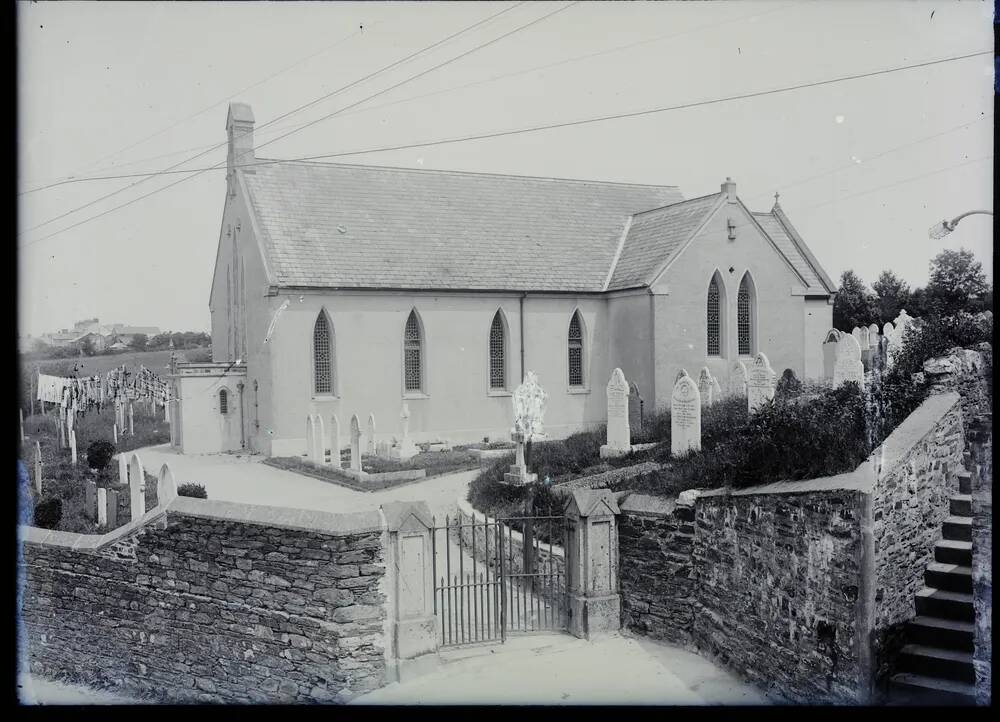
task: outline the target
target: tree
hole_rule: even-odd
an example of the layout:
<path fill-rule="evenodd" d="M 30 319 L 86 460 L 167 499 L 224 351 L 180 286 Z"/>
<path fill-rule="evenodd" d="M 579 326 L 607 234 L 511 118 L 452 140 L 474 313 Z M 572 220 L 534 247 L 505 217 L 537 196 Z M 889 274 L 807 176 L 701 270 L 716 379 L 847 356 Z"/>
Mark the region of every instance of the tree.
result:
<path fill-rule="evenodd" d="M 878 317 L 874 297 L 857 274 L 850 269 L 843 272 L 839 289 L 835 299 L 833 313 L 833 326 L 842 331 L 850 332 L 854 327 L 868 326 Z"/>
<path fill-rule="evenodd" d="M 948 314 L 961 310 L 977 310 L 987 292 L 991 291 L 982 268 L 982 264 L 976 260 L 972 251 L 962 248 L 957 250 L 945 249 L 930 261 L 930 279 L 926 289 L 927 296 L 935 301 L 942 313 Z"/>
<path fill-rule="evenodd" d="M 147 335 L 142 333 L 138 333 L 133 335 L 132 339 L 129 345 L 133 348 L 140 351 L 145 349 L 147 345 L 148 339 Z"/>
<path fill-rule="evenodd" d="M 906 308 L 911 294 L 907 283 L 895 275 L 892 271 L 884 270 L 872 285 L 875 295 L 875 306 L 878 317 L 878 324 L 880 328 L 887 322 L 893 321 L 902 309 Z"/>

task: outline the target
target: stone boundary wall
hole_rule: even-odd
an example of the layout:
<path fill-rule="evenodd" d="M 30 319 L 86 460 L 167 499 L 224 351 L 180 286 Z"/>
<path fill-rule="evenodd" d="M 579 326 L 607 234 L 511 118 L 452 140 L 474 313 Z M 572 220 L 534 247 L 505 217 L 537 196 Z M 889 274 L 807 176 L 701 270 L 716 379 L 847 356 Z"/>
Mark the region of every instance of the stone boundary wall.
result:
<path fill-rule="evenodd" d="M 619 580 L 622 597 L 622 625 L 639 634 L 685 646 L 691 645 L 697 589 L 692 555 L 694 546 L 694 502 L 689 496 L 675 500 L 632 493 L 622 503 L 618 526 L 619 542 Z"/>
<path fill-rule="evenodd" d="M 624 624 L 634 632 L 692 646 L 759 686 L 776 699 L 807 703 L 862 703 L 875 699 L 874 681 L 887 664 L 887 647 L 900 623 L 915 615 L 913 595 L 922 585 L 923 571 L 941 532 L 963 447 L 960 398 L 955 392 L 929 398 L 856 471 L 827 478 L 771 484 L 733 491 L 685 492 L 684 501 L 694 497 L 693 530 L 684 503 L 632 494 L 622 502 L 619 543 Z"/>
<path fill-rule="evenodd" d="M 976 675 L 976 692 L 977 704 L 991 705 L 992 613 L 992 430 L 990 425 L 970 431 L 970 449 L 974 467 L 972 481 L 972 510 L 973 514 L 972 531 L 973 556 L 972 565 L 973 589 L 973 602 L 976 619 L 973 662 Z"/>
<path fill-rule="evenodd" d="M 496 529 L 498 525 L 503 538 L 504 566 L 505 573 L 519 574 L 524 572 L 524 539 L 521 533 L 473 508 L 465 499 L 458 499 L 458 518 L 461 524 L 470 526 L 461 528 L 461 546 L 471 557 L 473 535 L 475 535 L 475 554 L 477 562 L 488 564 L 493 573 L 497 573 L 496 540 Z M 565 551 L 562 546 L 554 544 L 545 544 L 539 544 L 536 553 L 536 571 L 553 572 L 552 583 L 545 577 L 535 580 L 535 592 L 551 604 L 561 604 L 566 591 L 566 574 Z M 489 559 L 486 553 L 486 541 L 489 533 Z M 553 520 L 553 525 L 560 524 L 561 520 Z"/>
<path fill-rule="evenodd" d="M 377 511 L 343 515 L 181 498 L 102 538 L 22 527 L 26 587 L 21 617 L 26 627 L 31 672 L 93 686 L 121 688 L 132 695 L 167 702 L 303 702 L 344 701 L 387 682 L 385 556 L 382 516 Z"/>
<path fill-rule="evenodd" d="M 596 474 L 552 485 L 552 490 L 561 494 L 568 495 L 575 489 L 587 488 L 592 489 L 607 487 L 614 483 L 624 481 L 661 468 L 661 464 L 649 461 Z"/>

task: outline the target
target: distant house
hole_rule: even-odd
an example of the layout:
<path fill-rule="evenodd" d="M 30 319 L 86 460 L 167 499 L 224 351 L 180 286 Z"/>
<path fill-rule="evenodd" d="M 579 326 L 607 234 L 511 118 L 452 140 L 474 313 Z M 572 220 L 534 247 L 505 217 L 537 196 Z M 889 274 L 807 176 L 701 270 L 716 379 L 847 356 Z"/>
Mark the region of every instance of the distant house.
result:
<path fill-rule="evenodd" d="M 81 335 L 72 341 L 72 345 L 82 348 L 89 342 L 93 345 L 93 350 L 98 353 L 105 351 L 108 346 L 109 337 L 97 332 L 88 332 Z"/>
<path fill-rule="evenodd" d="M 131 345 L 137 335 L 142 334 L 150 338 L 160 333 L 160 328 L 151 326 L 130 326 L 122 324 L 114 324 L 110 326 L 110 335 L 114 338 L 116 342 L 122 342 L 127 345 Z"/>

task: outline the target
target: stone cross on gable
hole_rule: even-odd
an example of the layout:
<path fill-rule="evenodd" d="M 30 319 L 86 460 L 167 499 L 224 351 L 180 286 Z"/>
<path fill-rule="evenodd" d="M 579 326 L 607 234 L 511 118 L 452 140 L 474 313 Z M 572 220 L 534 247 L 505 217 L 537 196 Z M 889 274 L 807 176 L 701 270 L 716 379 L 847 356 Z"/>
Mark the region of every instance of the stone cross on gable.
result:
<path fill-rule="evenodd" d="M 534 372 L 527 371 L 524 382 L 517 388 L 512 396 L 512 401 L 514 416 L 514 433 L 523 437 L 524 441 L 530 441 L 533 437 L 542 435 L 544 410 L 547 395 L 540 385 Z"/>

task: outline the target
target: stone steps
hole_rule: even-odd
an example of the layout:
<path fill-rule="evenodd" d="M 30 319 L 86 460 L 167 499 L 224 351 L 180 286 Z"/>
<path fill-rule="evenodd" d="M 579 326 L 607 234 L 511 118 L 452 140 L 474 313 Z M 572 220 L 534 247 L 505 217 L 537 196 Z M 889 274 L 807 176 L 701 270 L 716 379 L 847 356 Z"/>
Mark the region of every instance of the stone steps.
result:
<path fill-rule="evenodd" d="M 972 490 L 971 487 L 971 481 L 972 477 L 970 472 L 965 470 L 960 470 L 957 474 L 959 482 L 959 488 L 960 494 L 966 495 L 970 495 Z"/>
<path fill-rule="evenodd" d="M 971 593 L 962 593 L 936 589 L 927 587 L 917 592 L 915 597 L 917 614 L 971 622 L 975 620 Z"/>
<path fill-rule="evenodd" d="M 951 497 L 949 501 L 950 503 L 950 514 L 956 516 L 972 516 L 971 503 L 971 494 L 959 494 Z"/>
<path fill-rule="evenodd" d="M 901 651 L 898 660 L 898 667 L 900 671 L 975 685 L 975 673 L 972 660 L 972 652 L 958 650 L 944 649 L 939 647 L 915 644 L 907 644 Z"/>
<path fill-rule="evenodd" d="M 931 562 L 925 572 L 925 582 L 928 587 L 942 590 L 966 593 L 972 593 L 972 569 L 968 566 Z"/>
<path fill-rule="evenodd" d="M 891 677 L 892 704 L 909 705 L 936 705 L 963 706 L 975 704 L 975 687 L 970 684 L 916 674 L 902 672 Z"/>
<path fill-rule="evenodd" d="M 934 553 L 935 561 L 947 564 L 954 564 L 966 566 L 971 566 L 972 560 L 972 544 L 968 541 L 946 540 L 941 540 L 934 546 Z"/>
<path fill-rule="evenodd" d="M 972 652 L 974 648 L 974 624 L 965 621 L 926 616 L 918 616 L 906 623 L 906 638 L 916 644 L 928 645 L 960 651 Z"/>
<path fill-rule="evenodd" d="M 954 516 L 949 516 L 944 521 L 942 526 L 943 538 L 947 540 L 962 541 L 971 542 L 972 526 L 972 521 L 971 517 Z"/>

